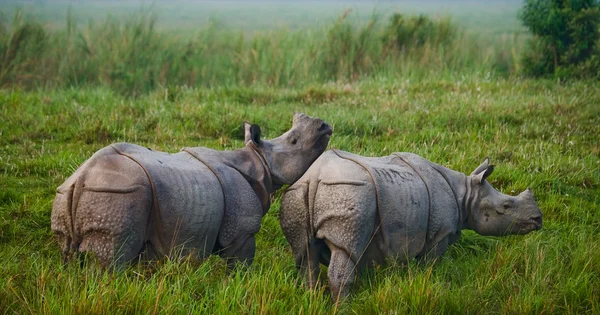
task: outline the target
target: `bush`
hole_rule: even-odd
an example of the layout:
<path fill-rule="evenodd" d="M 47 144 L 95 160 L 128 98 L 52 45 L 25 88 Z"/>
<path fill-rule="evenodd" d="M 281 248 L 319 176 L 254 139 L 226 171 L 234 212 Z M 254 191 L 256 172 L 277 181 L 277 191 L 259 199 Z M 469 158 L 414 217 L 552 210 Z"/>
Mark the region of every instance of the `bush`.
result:
<path fill-rule="evenodd" d="M 542 76 L 550 74 L 560 78 L 573 77 L 597 77 L 600 63 L 597 55 L 600 50 L 598 46 L 600 19 L 600 4 L 595 0 L 526 0 L 519 17 L 524 24 L 535 36 L 529 43 L 529 49 L 523 56 L 524 73 L 534 76 Z"/>
<path fill-rule="evenodd" d="M 449 44 L 454 40 L 457 30 L 455 26 L 449 19 L 445 19 L 438 21 L 434 21 L 424 15 L 405 17 L 399 13 L 395 13 L 389 18 L 389 23 L 384 34 L 383 39 L 387 46 L 402 50 L 411 47 L 419 47 L 428 43 L 436 46 Z"/>
<path fill-rule="evenodd" d="M 22 84 L 27 84 L 36 79 L 43 74 L 41 72 L 31 76 L 30 72 L 34 69 L 40 68 L 42 62 L 38 56 L 44 52 L 46 45 L 46 34 L 42 26 L 37 23 L 24 23 L 20 14 L 16 14 L 14 20 L 11 32 L 6 31 L 6 27 L 2 25 L 0 33 L 0 70 L 0 83 L 8 80 Z"/>

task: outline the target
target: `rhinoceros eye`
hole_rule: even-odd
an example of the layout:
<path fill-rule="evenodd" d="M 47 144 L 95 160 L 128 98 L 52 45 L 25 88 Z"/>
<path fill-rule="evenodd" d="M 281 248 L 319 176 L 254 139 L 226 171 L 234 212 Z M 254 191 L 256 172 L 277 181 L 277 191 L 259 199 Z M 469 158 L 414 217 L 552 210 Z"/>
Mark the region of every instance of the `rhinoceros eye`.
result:
<path fill-rule="evenodd" d="M 295 138 L 294 138 L 291 143 L 294 145 L 297 143 L 297 139 Z"/>
<path fill-rule="evenodd" d="M 511 204 L 509 203 L 504 203 L 503 205 L 503 209 L 506 210 L 510 209 L 511 208 Z"/>

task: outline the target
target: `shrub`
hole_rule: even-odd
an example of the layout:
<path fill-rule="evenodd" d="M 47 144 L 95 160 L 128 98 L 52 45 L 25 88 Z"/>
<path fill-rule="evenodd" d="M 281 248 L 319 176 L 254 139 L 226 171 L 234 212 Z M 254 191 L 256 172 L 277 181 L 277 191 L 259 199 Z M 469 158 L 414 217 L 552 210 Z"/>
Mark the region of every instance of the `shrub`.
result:
<path fill-rule="evenodd" d="M 46 45 L 46 34 L 42 26 L 37 23 L 23 23 L 21 14 L 16 14 L 11 32 L 7 32 L 5 26 L 3 25 L 0 32 L 0 53 L 0 83 L 11 80 L 10 81 L 22 83 L 28 83 L 40 76 L 40 73 L 34 73 L 36 69 L 40 68 L 41 61 L 39 55 L 43 53 Z"/>
<path fill-rule="evenodd" d="M 540 76 L 551 74 L 561 78 L 570 77 L 596 77 L 599 70 L 598 66 L 599 62 L 597 54 L 600 50 L 598 46 L 600 19 L 600 4 L 595 0 L 526 0 L 519 17 L 523 23 L 535 36 L 529 43 L 529 50 L 524 53 L 523 60 L 524 70 L 527 75 Z"/>
<path fill-rule="evenodd" d="M 329 27 L 317 53 L 320 60 L 320 70 L 322 78 L 327 80 L 350 79 L 355 79 L 362 74 L 367 74 L 373 72 L 373 62 L 379 62 L 380 48 L 376 41 L 377 35 L 377 30 L 376 25 L 378 21 L 377 17 L 372 17 L 368 24 L 359 26 L 352 24 L 346 20 L 352 10 L 347 10 L 334 24 Z"/>
<path fill-rule="evenodd" d="M 406 17 L 399 13 L 394 13 L 390 18 L 384 34 L 383 39 L 387 46 L 402 50 L 412 47 L 419 47 L 428 43 L 435 45 L 443 45 L 451 43 L 454 39 L 457 30 L 453 23 L 448 19 L 443 19 L 439 21 L 434 21 L 427 16 L 423 15 Z"/>

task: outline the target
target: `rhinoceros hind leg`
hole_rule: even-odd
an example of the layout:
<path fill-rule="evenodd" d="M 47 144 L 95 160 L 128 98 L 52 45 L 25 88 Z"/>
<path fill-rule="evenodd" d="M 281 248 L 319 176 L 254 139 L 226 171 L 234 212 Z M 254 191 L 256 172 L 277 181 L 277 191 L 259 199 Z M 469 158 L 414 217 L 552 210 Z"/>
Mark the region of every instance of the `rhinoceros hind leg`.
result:
<path fill-rule="evenodd" d="M 308 287 L 312 289 L 316 287 L 319 278 L 320 272 L 320 262 L 322 259 L 323 251 L 328 252 L 329 250 L 323 240 L 319 239 L 313 239 L 306 247 L 306 251 L 304 255 L 302 255 L 300 259 L 297 259 L 296 264 L 299 269 L 301 274 L 306 277 L 306 283 Z"/>
<path fill-rule="evenodd" d="M 67 263 L 73 258 L 73 254 L 74 252 L 71 248 L 72 240 L 70 236 L 66 234 L 59 231 L 55 231 L 55 238 L 61 249 L 61 254 L 63 261 L 63 263 Z"/>
<path fill-rule="evenodd" d="M 100 263 L 103 267 L 114 267 L 118 268 L 122 267 L 125 263 L 130 262 L 139 256 L 144 244 L 143 239 L 133 239 L 129 237 L 127 238 L 121 235 L 112 235 L 98 231 L 92 231 L 85 234 L 78 251 L 84 254 L 93 253 L 93 255 Z"/>
<path fill-rule="evenodd" d="M 106 267 L 116 266 L 133 260 L 140 254 L 146 240 L 146 227 L 151 206 L 150 192 L 146 189 L 138 189 L 131 193 L 121 194 L 93 191 L 84 191 L 80 199 L 78 211 L 78 221 L 81 227 L 80 232 L 80 240 L 78 252 L 85 253 L 93 253 L 102 265 Z"/>
<path fill-rule="evenodd" d="M 347 253 L 329 242 L 327 242 L 327 245 L 331 251 L 331 258 L 328 271 L 328 279 L 333 301 L 337 302 L 343 299 L 349 295 L 351 287 L 354 282 L 354 277 L 356 272 L 356 268 L 355 264 Z"/>

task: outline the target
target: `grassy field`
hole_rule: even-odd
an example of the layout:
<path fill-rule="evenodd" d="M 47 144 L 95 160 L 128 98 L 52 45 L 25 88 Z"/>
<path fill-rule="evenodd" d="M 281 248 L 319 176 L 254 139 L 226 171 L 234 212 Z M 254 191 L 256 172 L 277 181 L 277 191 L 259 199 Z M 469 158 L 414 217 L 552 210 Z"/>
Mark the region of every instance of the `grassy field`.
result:
<path fill-rule="evenodd" d="M 240 73 L 256 75 L 257 80 L 219 80 L 186 85 L 167 82 L 147 87 L 147 75 L 138 76 L 143 87 L 134 95 L 122 92 L 130 86 L 95 79 L 83 84 L 56 81 L 62 72 L 51 73 L 43 85 L 6 80 L 0 92 L 0 313 L 357 313 L 513 313 L 600 313 L 600 85 L 594 81 L 561 82 L 520 78 L 514 70 L 500 74 L 490 56 L 513 56 L 500 48 L 521 50 L 520 41 L 503 48 L 502 36 L 490 36 L 500 52 L 486 52 L 480 36 L 464 34 L 450 46 L 456 51 L 448 56 L 435 46 L 429 59 L 414 57 L 424 51 L 411 51 L 401 58 L 380 63 L 381 70 L 390 65 L 390 70 L 320 78 L 327 64 L 302 75 L 302 83 L 268 81 L 281 70 L 267 71 L 269 49 L 254 53 L 266 59 L 252 70 L 252 63 L 240 68 Z M 488 156 L 497 167 L 489 182 L 502 192 L 513 195 L 530 186 L 544 215 L 544 228 L 526 236 L 484 237 L 468 231 L 436 264 L 380 267 L 359 277 L 350 300 L 338 306 L 331 301 L 326 285 L 313 292 L 305 289 L 295 269 L 292 254 L 278 224 L 280 192 L 276 196 L 257 237 L 257 257 L 251 269 L 226 274 L 224 261 L 214 257 L 201 264 L 187 259 L 156 262 L 148 265 L 135 265 L 120 273 L 104 272 L 92 263 L 82 268 L 77 263 L 63 264 L 50 229 L 50 212 L 55 190 L 93 152 L 113 142 L 126 141 L 174 153 L 186 145 L 228 150 L 242 146 L 242 121 L 258 123 L 268 139 L 288 129 L 294 110 L 325 119 L 335 128 L 330 147 L 370 156 L 383 155 L 396 151 L 409 151 L 468 174 Z M 257 36 L 278 43 L 289 43 L 289 54 L 280 54 L 281 61 L 305 59 L 302 48 L 306 27 L 282 32 L 277 23 Z M 161 53 L 169 46 L 159 42 L 173 33 L 167 28 L 151 34 Z M 511 33 L 517 26 L 496 24 L 480 30 L 496 34 Z M 106 23 L 84 32 L 91 42 L 98 42 Z M 477 25 L 481 11 L 472 10 L 466 25 Z M 214 72 L 227 75 L 230 63 L 224 62 Z M 94 77 L 93 70 L 103 68 L 100 63 L 81 73 Z M 51 40 L 47 51 L 60 52 L 57 42 Z M 48 31 L 48 37 L 61 39 L 64 33 Z M 115 35 L 114 47 L 129 37 Z M 323 20 L 323 28 L 330 30 L 334 21 Z M 477 27 L 466 27 L 465 33 L 477 33 Z M 252 45 L 252 37 L 245 37 L 243 45 Z M 480 45 L 459 48 L 466 42 Z M 413 70 L 393 66 L 409 64 Z M 518 60 L 509 59 L 508 64 L 518 64 Z"/>

